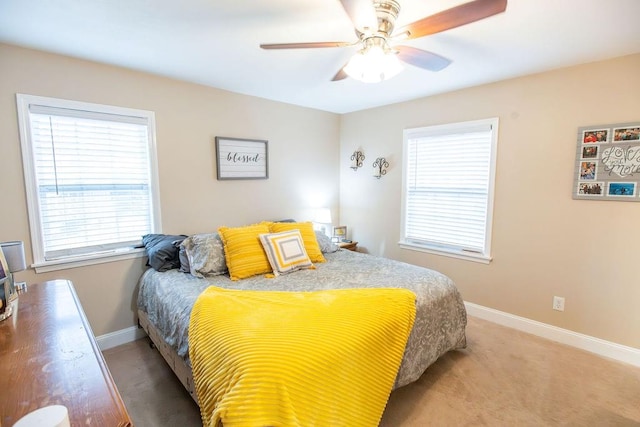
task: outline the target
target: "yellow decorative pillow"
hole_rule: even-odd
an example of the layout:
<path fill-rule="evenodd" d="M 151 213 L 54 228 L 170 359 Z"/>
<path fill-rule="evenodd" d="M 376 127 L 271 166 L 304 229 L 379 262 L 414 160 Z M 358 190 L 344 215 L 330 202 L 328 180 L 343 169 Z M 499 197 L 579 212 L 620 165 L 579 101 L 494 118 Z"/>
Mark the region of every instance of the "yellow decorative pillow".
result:
<path fill-rule="evenodd" d="M 238 280 L 260 274 L 271 273 L 271 268 L 265 252 L 260 241 L 259 235 L 269 233 L 269 227 L 267 223 L 263 223 L 240 227 L 233 228 L 225 227 L 219 227 L 218 232 L 224 245 L 225 257 L 231 280 Z"/>
<path fill-rule="evenodd" d="M 300 222 L 298 223 L 269 223 L 270 232 L 275 233 L 294 230 L 299 230 L 301 234 L 305 247 L 305 249 L 309 257 L 312 262 L 324 262 L 326 261 L 322 253 L 319 245 L 317 241 L 312 222 Z"/>
<path fill-rule="evenodd" d="M 316 269 L 310 260 L 305 249 L 303 241 L 299 230 L 293 230 L 291 231 L 278 233 L 262 234 L 259 237 L 275 276 L 303 269 Z"/>

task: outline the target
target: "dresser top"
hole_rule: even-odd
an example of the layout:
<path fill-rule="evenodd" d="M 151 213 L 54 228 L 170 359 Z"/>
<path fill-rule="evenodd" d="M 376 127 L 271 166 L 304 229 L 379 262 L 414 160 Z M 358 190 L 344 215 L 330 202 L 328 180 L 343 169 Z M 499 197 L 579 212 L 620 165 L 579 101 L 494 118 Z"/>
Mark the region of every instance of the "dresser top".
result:
<path fill-rule="evenodd" d="M 0 323 L 0 416 L 0 426 L 11 426 L 24 415 L 41 407 L 52 405 L 63 405 L 68 408 L 71 426 L 131 426 L 130 419 L 93 335 L 72 283 L 66 280 L 56 280 L 28 286 L 27 292 L 20 294 L 12 316 Z"/>

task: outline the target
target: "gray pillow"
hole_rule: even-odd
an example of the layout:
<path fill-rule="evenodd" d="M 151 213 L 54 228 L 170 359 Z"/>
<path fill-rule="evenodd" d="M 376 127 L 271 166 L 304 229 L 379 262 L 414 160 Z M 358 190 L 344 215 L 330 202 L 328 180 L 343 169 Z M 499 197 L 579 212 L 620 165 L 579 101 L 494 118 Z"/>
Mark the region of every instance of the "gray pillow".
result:
<path fill-rule="evenodd" d="M 330 238 L 321 231 L 316 230 L 315 232 L 317 241 L 319 245 L 320 249 L 322 253 L 331 253 L 335 252 L 339 250 L 339 246 L 332 242 Z"/>
<path fill-rule="evenodd" d="M 179 271 L 186 273 L 190 273 L 190 266 L 188 258 L 186 252 L 186 250 L 182 244 L 182 242 L 179 242 L 181 243 L 177 245 L 179 250 L 178 255 L 180 264 Z"/>
<path fill-rule="evenodd" d="M 205 234 L 199 234 L 193 235 L 185 239 L 181 245 L 184 249 L 189 267 L 189 272 L 196 277 L 214 276 L 224 274 L 228 272 L 223 243 L 218 233 L 209 233 Z"/>
<path fill-rule="evenodd" d="M 142 241 L 147 252 L 148 258 L 147 265 L 158 271 L 162 272 L 180 267 L 179 255 L 178 254 L 179 250 L 176 244 L 179 244 L 188 236 L 182 235 L 149 234 L 142 236 Z"/>

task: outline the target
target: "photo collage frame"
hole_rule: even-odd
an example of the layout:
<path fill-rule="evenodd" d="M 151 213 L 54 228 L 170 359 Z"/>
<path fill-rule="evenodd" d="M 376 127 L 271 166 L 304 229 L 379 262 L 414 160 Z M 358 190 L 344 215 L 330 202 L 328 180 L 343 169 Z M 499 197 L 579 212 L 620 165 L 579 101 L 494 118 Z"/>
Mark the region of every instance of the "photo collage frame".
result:
<path fill-rule="evenodd" d="M 640 202 L 640 120 L 638 122 L 593 126 L 578 127 L 573 199 L 631 201 Z"/>

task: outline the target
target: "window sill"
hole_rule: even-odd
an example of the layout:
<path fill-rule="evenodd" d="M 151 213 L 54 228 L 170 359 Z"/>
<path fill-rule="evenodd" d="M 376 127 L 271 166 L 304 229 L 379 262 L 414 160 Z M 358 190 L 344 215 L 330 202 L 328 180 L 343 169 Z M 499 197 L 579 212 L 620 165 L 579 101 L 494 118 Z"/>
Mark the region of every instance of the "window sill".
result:
<path fill-rule="evenodd" d="M 487 264 L 491 262 L 492 258 L 483 254 L 465 251 L 457 249 L 440 247 L 431 247 L 402 241 L 398 243 L 400 248 L 410 250 L 428 253 L 469 261 Z"/>
<path fill-rule="evenodd" d="M 60 259 L 35 263 L 30 266 L 35 269 L 36 273 L 42 273 L 66 269 L 81 267 L 129 259 L 138 258 L 146 255 L 145 248 L 132 248 L 128 249 L 111 251 L 106 253 L 101 253 Z"/>

